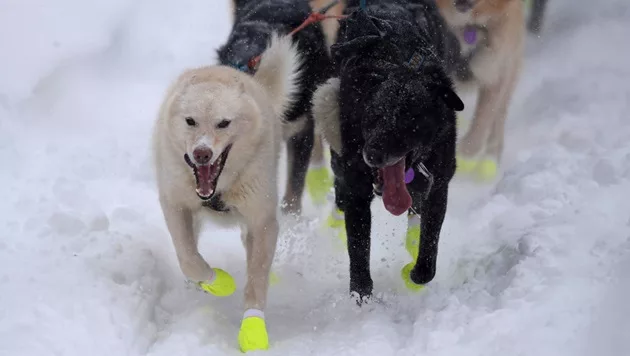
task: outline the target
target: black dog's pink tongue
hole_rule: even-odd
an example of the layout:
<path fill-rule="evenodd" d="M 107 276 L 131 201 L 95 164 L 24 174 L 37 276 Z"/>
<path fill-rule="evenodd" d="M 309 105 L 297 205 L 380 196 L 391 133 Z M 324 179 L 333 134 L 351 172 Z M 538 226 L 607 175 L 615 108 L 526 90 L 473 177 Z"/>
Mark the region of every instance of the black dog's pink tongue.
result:
<path fill-rule="evenodd" d="M 405 160 L 401 159 L 400 161 L 393 165 L 381 169 L 381 173 L 383 181 L 383 190 L 382 197 L 385 208 L 392 214 L 397 216 L 403 214 L 411 207 L 412 201 L 411 197 L 407 190 L 405 182 Z"/>
<path fill-rule="evenodd" d="M 201 166 L 196 166 L 198 178 L 197 184 L 197 188 L 196 190 L 198 195 L 203 198 L 210 198 L 214 192 L 214 187 L 212 186 L 213 182 L 212 181 L 211 171 L 212 165 L 205 165 Z"/>

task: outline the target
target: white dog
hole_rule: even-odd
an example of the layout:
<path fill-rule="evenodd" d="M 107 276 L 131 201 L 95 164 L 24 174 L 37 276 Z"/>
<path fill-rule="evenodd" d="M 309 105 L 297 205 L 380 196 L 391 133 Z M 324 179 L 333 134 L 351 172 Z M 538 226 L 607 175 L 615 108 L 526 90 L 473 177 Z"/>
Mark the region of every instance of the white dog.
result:
<path fill-rule="evenodd" d="M 283 137 L 283 131 L 296 129 L 294 123 L 290 125 L 283 121 L 283 112 L 291 103 L 296 91 L 296 81 L 299 75 L 300 59 L 290 37 L 278 37 L 274 35 L 269 46 L 262 56 L 256 75 L 251 76 L 226 66 L 211 66 L 185 71 L 171 86 L 162 105 L 154 131 L 153 145 L 160 202 L 168 229 L 171 235 L 181 270 L 188 279 L 197 283 L 206 291 L 218 296 L 231 295 L 236 287 L 231 276 L 223 270 L 211 267 L 203 258 L 197 249 L 198 233 L 197 222 L 202 212 L 207 211 L 221 222 L 239 224 L 247 258 L 247 283 L 245 289 L 245 311 L 238 339 L 242 351 L 268 348 L 268 340 L 264 316 L 270 269 L 276 246 L 278 227 L 276 208 L 278 204 L 276 179 L 279 153 Z"/>

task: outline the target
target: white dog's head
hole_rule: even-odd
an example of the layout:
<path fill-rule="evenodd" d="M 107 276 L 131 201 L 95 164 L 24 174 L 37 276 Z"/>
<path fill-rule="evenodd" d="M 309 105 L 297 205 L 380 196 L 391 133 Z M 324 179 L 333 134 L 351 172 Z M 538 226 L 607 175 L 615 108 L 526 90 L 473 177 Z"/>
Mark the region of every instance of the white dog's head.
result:
<path fill-rule="evenodd" d="M 253 145 L 261 125 L 261 112 L 255 101 L 246 89 L 248 85 L 246 78 L 236 71 L 225 67 L 208 67 L 188 71 L 182 75 L 173 91 L 165 120 L 170 141 L 181 152 L 182 158 L 191 168 L 196 180 L 198 196 L 202 199 L 211 199 L 216 189 L 217 183 L 230 154 L 231 148 L 240 141 Z"/>

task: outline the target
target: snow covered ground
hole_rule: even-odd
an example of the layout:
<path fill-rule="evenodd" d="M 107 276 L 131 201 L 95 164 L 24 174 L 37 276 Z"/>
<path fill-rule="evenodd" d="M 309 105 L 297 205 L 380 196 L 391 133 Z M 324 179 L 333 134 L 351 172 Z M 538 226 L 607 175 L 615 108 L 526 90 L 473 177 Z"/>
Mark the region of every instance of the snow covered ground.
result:
<path fill-rule="evenodd" d="M 406 293 L 398 276 L 400 268 L 410 260 L 403 248 L 404 220 L 387 217 L 379 201 L 375 201 L 373 268 L 376 290 L 384 302 L 359 309 L 347 298 L 348 264 L 345 251 L 317 228 L 326 212 L 307 207 L 305 220 L 285 222 L 274 268 L 281 281 L 271 288 L 267 317 L 272 346 L 269 355 L 455 355 L 626 356 L 630 347 L 630 280 L 626 272 L 630 269 L 630 46 L 630 4 L 625 0 L 552 0 L 542 38 L 528 40 L 526 65 L 509 118 L 504 176 L 494 186 L 476 186 L 459 180 L 453 183 L 448 215 L 443 230 L 437 277 L 421 295 Z M 236 355 L 245 266 L 238 232 L 208 226 L 202 239 L 202 252 L 212 264 L 232 272 L 240 287 L 232 298 L 218 299 L 189 288 L 183 281 L 158 204 L 149 155 L 150 131 L 166 84 L 183 68 L 209 63 L 229 30 L 228 6 L 221 0 L 95 0 L 88 2 L 76 0 L 0 0 L 0 299 L 0 355 Z"/>

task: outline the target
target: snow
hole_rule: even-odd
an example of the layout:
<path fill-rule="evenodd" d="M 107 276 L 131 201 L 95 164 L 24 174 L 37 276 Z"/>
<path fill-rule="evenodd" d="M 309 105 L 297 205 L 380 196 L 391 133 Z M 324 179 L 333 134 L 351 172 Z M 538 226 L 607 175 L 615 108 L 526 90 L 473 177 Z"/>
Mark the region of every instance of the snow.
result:
<path fill-rule="evenodd" d="M 625 0 L 591 1 L 551 1 L 543 37 L 528 39 L 526 63 L 508 121 L 504 175 L 494 186 L 478 186 L 458 179 L 452 183 L 449 209 L 442 236 L 437 277 L 420 295 L 404 291 L 398 272 L 410 260 L 403 248 L 404 219 L 387 216 L 379 200 L 374 202 L 373 277 L 380 302 L 358 309 L 347 296 L 348 262 L 344 249 L 319 226 L 329 207 L 317 211 L 309 202 L 303 220 L 284 219 L 274 270 L 281 280 L 271 288 L 266 314 L 272 346 L 268 355 L 587 355 L 614 356 L 628 354 L 630 327 L 628 302 L 630 257 L 630 85 L 630 47 L 625 45 L 630 27 L 630 6 Z M 245 263 L 238 231 L 207 225 L 200 251 L 213 264 L 234 274 L 240 289 L 232 297 L 221 299 L 202 294 L 184 282 L 159 208 L 149 152 L 151 128 L 166 86 L 182 69 L 215 61 L 214 49 L 228 36 L 230 18 L 227 3 L 222 1 L 82 1 L 1 0 L 0 8 L 0 163 L 0 355 L 238 355 L 236 337 L 241 318 Z"/>

